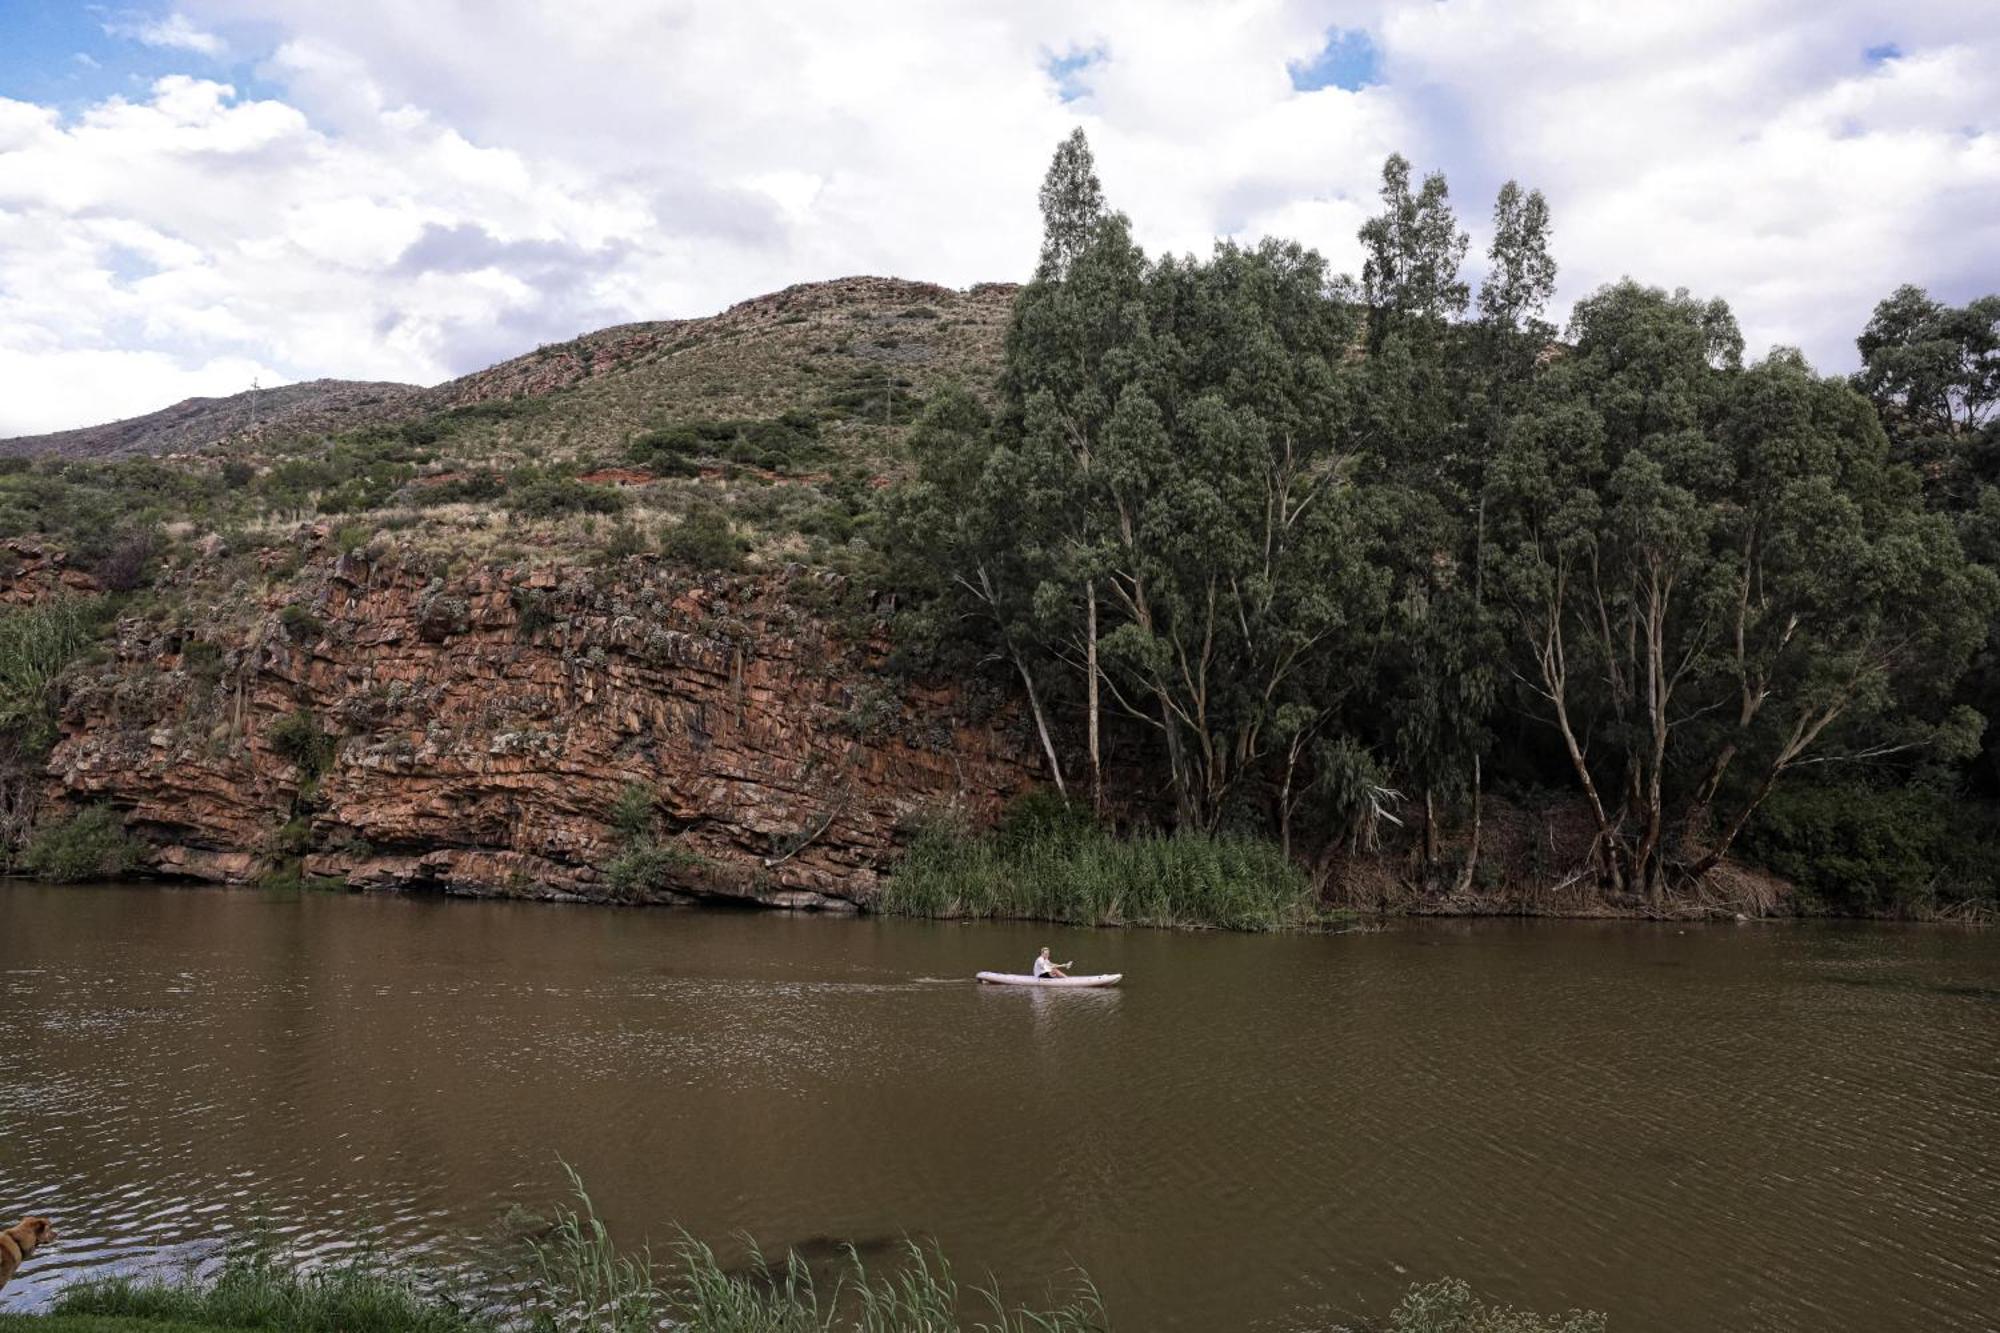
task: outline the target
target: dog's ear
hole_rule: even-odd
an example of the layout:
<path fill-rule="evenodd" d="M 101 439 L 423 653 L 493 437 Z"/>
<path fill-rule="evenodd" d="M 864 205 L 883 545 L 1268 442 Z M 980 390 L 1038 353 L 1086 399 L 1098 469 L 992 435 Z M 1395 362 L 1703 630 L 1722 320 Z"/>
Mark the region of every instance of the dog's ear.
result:
<path fill-rule="evenodd" d="M 40 1216 L 24 1217 L 23 1224 L 33 1235 L 37 1243 L 47 1238 L 53 1230 L 53 1225 L 48 1218 Z"/>

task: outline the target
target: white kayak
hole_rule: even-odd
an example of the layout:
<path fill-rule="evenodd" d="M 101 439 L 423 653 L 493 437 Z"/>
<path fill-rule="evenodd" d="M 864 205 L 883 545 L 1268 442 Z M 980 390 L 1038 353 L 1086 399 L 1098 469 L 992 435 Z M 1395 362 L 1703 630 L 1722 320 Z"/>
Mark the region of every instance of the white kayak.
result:
<path fill-rule="evenodd" d="M 1107 987 L 1118 985 L 1123 974 L 1107 974 L 1059 977 L 1050 977 L 982 971 L 976 974 L 978 981 L 989 984 L 1036 987 L 1071 988 Z"/>

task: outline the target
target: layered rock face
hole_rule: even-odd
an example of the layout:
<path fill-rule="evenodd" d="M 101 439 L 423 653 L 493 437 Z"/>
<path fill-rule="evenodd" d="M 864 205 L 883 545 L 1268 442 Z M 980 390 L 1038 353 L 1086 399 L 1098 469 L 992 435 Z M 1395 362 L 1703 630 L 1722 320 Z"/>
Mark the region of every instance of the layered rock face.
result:
<path fill-rule="evenodd" d="M 885 645 L 844 639 L 814 607 L 835 607 L 844 590 L 817 574 L 703 579 L 640 556 L 612 568 L 478 566 L 447 580 L 385 560 L 324 555 L 229 626 L 124 621 L 111 662 L 83 672 L 71 691 L 49 769 L 52 798 L 116 803 L 163 872 L 239 882 L 287 864 L 364 889 L 432 888 L 452 893 L 645 901 L 725 898 L 786 907 L 841 907 L 865 902 L 914 819 L 953 808 L 980 821 L 1037 780 L 1035 752 L 1016 715 L 997 704 L 984 716 L 960 690 L 909 686 L 874 668 Z M 613 807 L 656 799 L 644 837 L 661 854 L 643 884 L 616 883 L 605 869 L 634 844 L 630 813 L 619 829 Z"/>

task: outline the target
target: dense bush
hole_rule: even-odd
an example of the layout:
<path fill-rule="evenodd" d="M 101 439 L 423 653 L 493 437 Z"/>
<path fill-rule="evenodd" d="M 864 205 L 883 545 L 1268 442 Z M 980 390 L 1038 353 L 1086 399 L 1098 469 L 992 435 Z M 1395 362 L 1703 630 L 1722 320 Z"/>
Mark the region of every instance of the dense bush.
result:
<path fill-rule="evenodd" d="M 540 474 L 528 471 L 516 477 L 503 503 L 506 510 L 527 518 L 551 518 L 574 514 L 617 514 L 626 507 L 627 497 L 616 489 L 584 483 L 572 477 Z"/>
<path fill-rule="evenodd" d="M 325 772 L 334 755 L 335 740 L 322 730 L 315 715 L 309 709 L 301 709 L 279 719 L 270 726 L 267 737 L 274 751 L 294 763 L 305 776 L 314 777 Z"/>
<path fill-rule="evenodd" d="M 721 420 L 681 422 L 646 432 L 633 440 L 628 450 L 632 459 L 663 475 L 694 475 L 703 460 L 716 460 L 781 471 L 824 462 L 826 454 L 819 440 L 819 424 L 813 414 L 795 410 L 769 420 Z"/>
<path fill-rule="evenodd" d="M 298 642 L 309 643 L 322 637 L 325 632 L 324 623 L 302 604 L 292 603 L 284 607 L 279 614 L 280 623 L 290 637 Z"/>
<path fill-rule="evenodd" d="M 142 845 L 126 833 L 121 817 L 109 806 L 92 806 L 60 820 L 44 824 L 31 835 L 21 857 L 23 867 L 34 877 L 64 882 L 113 877 L 130 872 L 141 863 Z"/>
<path fill-rule="evenodd" d="M 1819 906 L 1833 911 L 1921 913 L 1964 903 L 2000 901 L 2000 832 L 1994 828 L 1991 807 L 1921 787 L 1882 789 L 1854 783 L 1781 788 L 1773 793 L 1742 837 L 1743 856 L 1798 885 Z"/>
<path fill-rule="evenodd" d="M 49 741 L 57 677 L 94 640 L 100 608 L 72 598 L 64 598 L 29 607 L 0 611 L 0 733 L 28 739 L 34 749 Z"/>
<path fill-rule="evenodd" d="M 1211 836 L 1188 832 L 1117 837 L 1080 809 L 1046 796 L 1019 801 L 996 831 L 980 837 L 945 824 L 922 831 L 896 868 L 876 905 L 887 913 L 928 917 L 998 917 L 1092 924 L 1119 924 L 1264 930 L 1313 925 L 1325 920 L 1313 884 L 1272 842 L 1232 835 Z"/>
<path fill-rule="evenodd" d="M 128 526 L 117 534 L 108 548 L 94 563 L 93 572 L 107 590 L 124 593 L 137 589 L 149 581 L 155 556 L 162 543 L 158 527 L 148 524 Z"/>
<path fill-rule="evenodd" d="M 607 883 L 617 896 L 629 899 L 679 887 L 688 876 L 708 865 L 707 859 L 674 841 L 659 841 L 647 836 L 632 838 L 622 851 L 607 864 L 604 871 Z"/>
<path fill-rule="evenodd" d="M 702 570 L 734 571 L 742 567 L 746 545 L 736 534 L 725 510 L 715 502 L 702 499 L 692 503 L 680 521 L 663 529 L 660 536 L 660 551 L 664 558 Z"/>

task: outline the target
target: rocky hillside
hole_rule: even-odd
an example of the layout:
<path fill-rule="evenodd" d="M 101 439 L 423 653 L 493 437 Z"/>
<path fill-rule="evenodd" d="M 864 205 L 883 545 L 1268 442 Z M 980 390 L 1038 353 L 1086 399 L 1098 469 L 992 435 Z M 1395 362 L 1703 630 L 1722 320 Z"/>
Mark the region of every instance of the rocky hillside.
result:
<path fill-rule="evenodd" d="M 512 402 L 520 411 L 482 418 L 508 426 L 460 434 L 459 455 L 565 457 L 620 448 L 634 432 L 679 419 L 756 419 L 839 400 L 851 403 L 863 425 L 897 426 L 899 397 L 949 378 L 983 386 L 994 375 L 1014 286 L 987 283 L 963 292 L 931 284 L 871 276 L 799 285 L 743 302 L 711 317 L 620 325 L 550 345 L 433 388 L 324 379 L 219 398 L 193 398 L 151 414 L 105 425 L 0 441 L 0 456 L 87 458 L 293 452 L 362 426 L 413 422 L 455 410 Z"/>
<path fill-rule="evenodd" d="M 790 288 L 703 319 L 617 326 L 430 389 L 327 384 L 263 391 L 255 430 L 238 398 L 58 437 L 67 460 L 0 467 L 0 607 L 80 599 L 105 610 L 104 645 L 64 673 L 45 750 L 0 757 L 0 809 L 50 826 L 81 810 L 111 810 L 151 870 L 224 882 L 288 881 L 637 902 L 719 898 L 818 908 L 865 901 L 900 841 L 928 817 L 984 819 L 1037 780 L 1037 751 L 1002 687 L 886 671 L 889 624 L 871 528 L 873 491 L 908 461 L 902 440 L 925 400 L 949 381 L 990 392 L 1013 291 L 860 278 Z"/>
<path fill-rule="evenodd" d="M 188 576 L 170 612 L 121 618 L 111 652 L 73 672 L 45 780 L 56 808 L 110 803 L 145 846 L 145 864 L 161 872 L 235 883 L 291 876 L 367 889 L 432 888 L 456 893 L 650 902 L 726 898 L 787 907 L 835 907 L 866 900 L 899 838 L 918 820 L 947 813 L 982 820 L 1035 781 L 1034 750 L 1013 712 L 973 690 L 905 683 L 875 669 L 884 647 L 841 579 L 800 570 L 733 578 L 694 573 L 642 556 L 608 567 L 477 564 L 454 572 L 390 553 L 338 552 L 323 525 L 299 533 L 299 570 L 245 596 L 240 560 L 216 548 Z"/>
<path fill-rule="evenodd" d="M 0 440 L 0 457 L 54 456 L 73 459 L 119 458 L 197 453 L 237 441 L 329 434 L 380 421 L 406 419 L 422 391 L 415 386 L 390 382 L 363 382 L 323 379 L 245 392 L 222 398 L 193 397 L 147 415 L 68 431 Z"/>

